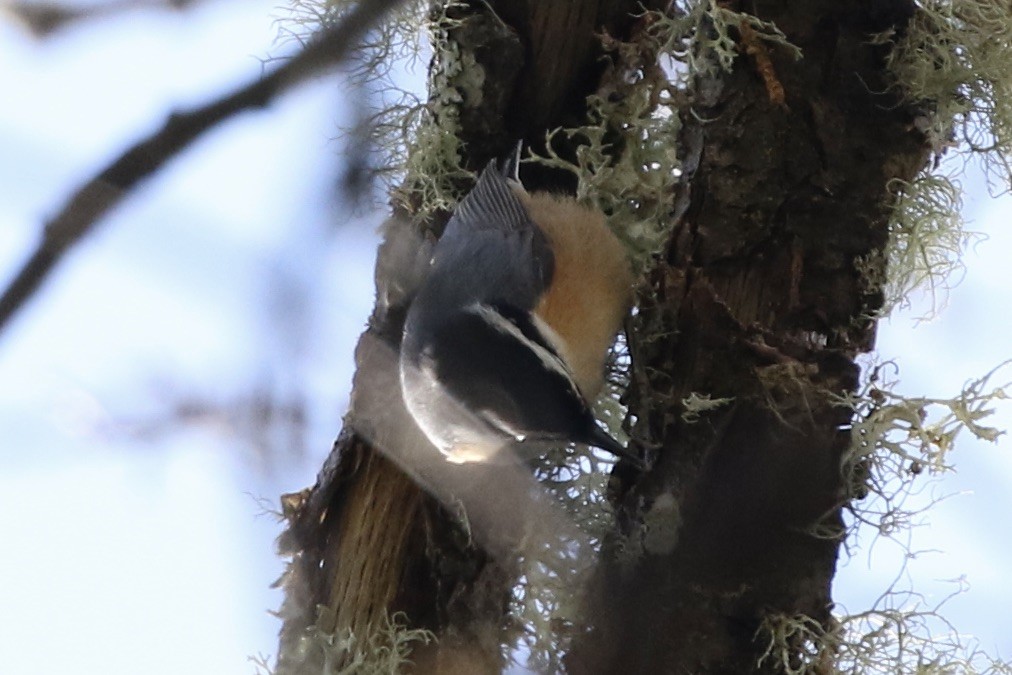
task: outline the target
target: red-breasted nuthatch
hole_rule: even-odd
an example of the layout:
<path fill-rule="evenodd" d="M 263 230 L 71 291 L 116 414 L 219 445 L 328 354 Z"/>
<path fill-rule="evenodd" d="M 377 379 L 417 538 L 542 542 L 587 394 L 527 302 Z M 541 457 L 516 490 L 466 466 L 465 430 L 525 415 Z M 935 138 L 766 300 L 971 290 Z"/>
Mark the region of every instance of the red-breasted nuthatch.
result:
<path fill-rule="evenodd" d="M 601 211 L 578 204 L 573 198 L 545 193 L 528 194 L 518 180 L 491 162 L 455 210 L 433 252 L 429 273 L 407 313 L 400 356 L 400 379 L 406 407 L 429 440 L 452 462 L 488 461 L 506 446 L 526 457 L 538 454 L 552 444 L 575 442 L 595 446 L 639 464 L 640 460 L 598 426 L 589 405 L 601 389 L 606 354 L 631 304 L 632 279 L 624 248 L 606 225 Z"/>

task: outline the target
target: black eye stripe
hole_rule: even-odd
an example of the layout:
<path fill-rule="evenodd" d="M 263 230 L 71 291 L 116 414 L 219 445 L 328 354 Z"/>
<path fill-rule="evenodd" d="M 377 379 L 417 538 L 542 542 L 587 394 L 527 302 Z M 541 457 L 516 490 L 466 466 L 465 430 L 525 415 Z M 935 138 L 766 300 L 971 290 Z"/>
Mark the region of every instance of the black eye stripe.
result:
<path fill-rule="evenodd" d="M 529 313 L 503 302 L 492 302 L 487 305 L 512 324 L 517 327 L 525 338 L 543 347 L 562 360 L 562 358 L 557 349 L 548 338 L 544 335 L 531 318 Z"/>
<path fill-rule="evenodd" d="M 579 440 L 594 423 L 588 406 L 574 383 L 563 360 L 556 355 L 542 333 L 526 314 L 507 305 L 504 312 L 489 304 L 482 304 L 453 314 L 422 347 L 427 367 L 442 386 L 444 395 L 460 402 L 502 433 L 542 440 Z"/>

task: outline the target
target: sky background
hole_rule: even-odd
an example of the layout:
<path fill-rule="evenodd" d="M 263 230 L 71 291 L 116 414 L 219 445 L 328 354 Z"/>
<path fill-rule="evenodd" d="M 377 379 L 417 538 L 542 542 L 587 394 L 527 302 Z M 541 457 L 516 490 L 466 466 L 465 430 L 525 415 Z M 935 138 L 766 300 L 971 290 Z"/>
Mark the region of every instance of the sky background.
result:
<path fill-rule="evenodd" d="M 352 350 L 372 305 L 373 260 L 382 210 L 350 216 L 333 201 L 343 145 L 337 138 L 340 120 L 349 118 L 346 86 L 333 76 L 304 85 L 264 112 L 246 114 L 209 134 L 126 200 L 58 269 L 39 295 L 0 337 L 0 647 L 5 671 L 14 674 L 253 673 L 247 656 L 275 654 L 279 593 L 268 588 L 283 568 L 272 547 L 281 526 L 263 507 L 274 508 L 279 494 L 309 486 L 341 425 L 353 368 Z M 158 127 L 169 110 L 197 105 L 261 72 L 263 58 L 285 52 L 276 42 L 279 0 L 210 0 L 185 13 L 142 11 L 81 25 L 39 43 L 11 21 L 0 22 L 0 281 L 4 284 L 37 241 L 40 223 L 57 211 L 68 193 L 138 137 Z M 992 653 L 1012 657 L 1012 584 L 1006 578 L 1012 559 L 1012 442 L 981 443 L 964 434 L 952 458 L 958 468 L 920 496 L 956 494 L 935 507 L 913 532 L 912 549 L 926 551 L 908 562 L 908 574 L 930 605 L 950 593 L 953 579 L 965 577 L 969 589 L 949 602 L 945 616 Z M 924 298 L 880 326 L 879 358 L 897 360 L 902 393 L 947 397 L 1012 355 L 1010 200 L 990 198 L 977 173 L 964 179 L 969 228 L 987 236 L 965 253 L 967 272 L 936 319 L 918 323 L 930 303 Z M 865 609 L 897 574 L 903 549 L 866 532 L 837 577 L 836 597 L 850 612 Z M 255 410 L 267 410 L 282 420 L 264 433 Z M 1006 405 L 990 422 L 1012 429 L 1012 409 Z M 305 424 L 282 422 L 293 411 L 305 416 Z M 994 384 L 1012 380 L 1010 368 Z"/>

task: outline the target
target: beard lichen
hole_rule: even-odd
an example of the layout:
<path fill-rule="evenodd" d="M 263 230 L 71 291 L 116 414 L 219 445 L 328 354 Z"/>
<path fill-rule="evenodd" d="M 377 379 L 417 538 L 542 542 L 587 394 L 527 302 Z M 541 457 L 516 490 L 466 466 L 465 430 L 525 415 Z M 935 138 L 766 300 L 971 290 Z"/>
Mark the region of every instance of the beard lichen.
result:
<path fill-rule="evenodd" d="M 895 308 L 909 308 L 912 292 L 925 287 L 931 298 L 926 318 L 944 306 L 949 289 L 958 282 L 958 277 L 963 270 L 962 252 L 977 235 L 966 231 L 961 213 L 962 203 L 960 185 L 953 177 L 925 171 L 910 183 L 895 179 L 889 187 L 895 199 L 889 226 L 889 242 L 885 250 L 857 261 L 856 266 L 870 292 L 881 292 L 883 300 L 881 308 L 874 313 L 874 319 L 889 315 Z"/>
<path fill-rule="evenodd" d="M 571 638 L 578 632 L 584 607 L 583 589 L 593 571 L 603 538 L 614 529 L 614 509 L 606 494 L 614 459 L 592 449 L 585 453 L 576 453 L 570 448 L 556 448 L 538 462 L 537 475 L 539 483 L 562 508 L 581 536 L 574 538 L 560 533 L 549 541 L 542 541 L 537 551 L 521 557 L 522 576 L 514 589 L 511 613 L 521 628 L 520 640 L 527 654 L 527 666 L 537 672 L 562 672 L 562 658 L 568 649 Z M 624 440 L 617 426 L 626 415 L 619 398 L 625 387 L 625 373 L 621 366 L 628 361 L 620 355 L 613 355 L 612 364 L 603 393 L 595 406 L 599 416 L 620 440 Z"/>
<path fill-rule="evenodd" d="M 449 2 L 435 5 L 427 21 L 433 56 L 428 77 L 429 97 L 427 103 L 416 105 L 398 125 L 396 113 L 386 126 L 395 133 L 383 134 L 387 156 L 396 176 L 400 179 L 398 187 L 392 190 L 393 198 L 423 219 L 438 211 L 449 211 L 462 199 L 461 185 L 472 183 L 473 174 L 462 167 L 463 144 L 457 131 L 461 106 L 478 104 L 484 75 L 474 56 L 449 37 L 451 29 L 459 25 L 459 21 L 448 16 L 447 11 L 456 4 Z M 394 149 L 402 150 L 403 156 L 397 156 Z"/>
<path fill-rule="evenodd" d="M 1008 398 L 1012 385 L 992 386 L 990 380 L 1007 362 L 981 377 L 968 382 L 959 394 L 951 398 L 907 397 L 894 392 L 895 382 L 883 382 L 886 364 L 873 367 L 860 393 L 840 397 L 840 403 L 854 410 L 854 420 L 851 430 L 851 445 L 842 463 L 846 483 L 854 500 L 850 506 L 854 526 L 861 524 L 871 527 L 878 535 L 890 536 L 907 527 L 917 513 L 904 507 L 904 503 L 924 474 L 937 475 L 951 470 L 949 455 L 960 432 L 964 430 L 979 439 L 994 442 L 1004 432 L 983 422 L 994 413 L 994 405 Z"/>
<path fill-rule="evenodd" d="M 839 397 L 839 404 L 854 410 L 850 447 L 840 464 L 850 496 L 847 531 L 823 524 L 809 534 L 843 540 L 849 552 L 863 531 L 895 540 L 907 551 L 893 581 L 870 609 L 852 614 L 838 610 L 827 625 L 811 617 L 775 615 L 764 618 L 755 638 L 766 646 L 759 663 L 773 663 L 779 672 L 791 674 L 811 673 L 905 675 L 947 674 L 988 675 L 1012 673 L 1012 667 L 981 652 L 972 638 L 958 633 L 945 619 L 941 611 L 948 598 L 932 604 L 909 587 L 900 588 L 900 582 L 911 583 L 905 566 L 915 555 L 899 537 L 910 532 L 920 514 L 936 502 L 911 507 L 908 500 L 926 488 L 926 481 L 952 469 L 949 456 L 961 431 L 966 431 L 979 439 L 994 442 L 1003 432 L 985 423 L 996 405 L 1009 398 L 1010 384 L 995 386 L 989 382 L 1007 363 L 968 383 L 952 398 L 902 396 L 894 391 L 896 383 L 885 376 L 890 364 L 871 365 L 860 392 Z M 960 583 L 953 596 L 964 590 Z"/>
<path fill-rule="evenodd" d="M 786 45 L 786 39 L 774 25 L 726 9 L 711 0 L 676 3 L 669 13 L 644 12 L 629 42 L 601 35 L 608 62 L 598 90 L 587 99 L 587 117 L 582 125 L 547 131 L 544 155 L 529 154 L 525 160 L 571 172 L 577 179 L 576 199 L 595 205 L 608 216 L 608 223 L 627 247 L 637 272 L 646 269 L 669 235 L 675 196 L 684 172 L 675 145 L 681 126 L 679 111 L 690 104 L 696 76 L 731 69 L 740 47 L 730 35 L 731 28 L 747 22 L 762 39 Z M 580 601 L 578 592 L 592 568 L 604 534 L 614 531 L 614 514 L 606 493 L 612 460 L 593 454 L 575 457 L 569 453 L 546 456 L 539 469 L 539 481 L 552 492 L 589 539 L 590 546 L 579 550 L 564 541 L 551 553 L 524 562 L 526 571 L 516 591 L 514 613 L 525 628 L 523 638 L 530 662 L 537 672 L 558 672 L 570 636 L 579 629 Z M 631 428 L 621 397 L 628 387 L 631 366 L 625 343 L 619 343 L 607 387 L 595 407 L 614 433 L 617 427 Z M 652 523 L 642 541 L 618 542 L 630 557 L 673 548 L 678 538 L 677 504 L 658 499 Z M 731 401 L 697 396 L 687 403 L 686 410 L 696 418 Z M 556 146 L 575 144 L 575 158 L 563 157 Z"/>
<path fill-rule="evenodd" d="M 895 42 L 886 66 L 894 74 L 896 85 L 923 114 L 914 122 L 927 136 L 937 153 L 950 146 L 981 156 L 987 167 L 1000 170 L 1000 177 L 1007 187 L 1011 174 L 1008 159 L 1012 153 L 1012 5 L 990 0 L 925 0 L 918 3 L 914 16 L 899 40 L 892 32 L 874 36 L 873 41 L 881 43 Z"/>
<path fill-rule="evenodd" d="M 950 275 L 961 270 L 960 256 L 971 236 L 965 233 L 960 212 L 961 186 L 952 178 L 940 171 L 940 157 L 947 152 L 980 161 L 991 185 L 1005 192 L 1012 183 L 1012 64 L 1012 5 L 986 0 L 927 0 L 918 3 L 912 18 L 901 34 L 893 30 L 870 36 L 872 44 L 891 44 L 886 64 L 895 88 L 914 112 L 913 126 L 922 132 L 936 157 L 935 167 L 908 184 L 895 184 L 896 201 L 891 222 L 891 241 L 884 255 L 889 265 L 886 280 L 878 264 L 864 267 L 869 283 L 885 289 L 886 307 L 875 316 L 884 316 L 894 307 L 907 305 L 911 290 L 927 284 L 932 295 L 948 287 Z"/>
<path fill-rule="evenodd" d="M 759 666 L 769 665 L 785 675 L 1011 675 L 1012 667 L 982 652 L 973 639 L 958 633 L 939 613 L 953 594 L 932 605 L 913 591 L 891 588 L 880 596 L 871 609 L 855 614 L 842 614 L 833 618 L 828 629 L 818 621 L 806 615 L 771 615 L 764 618 L 754 638 L 765 647 L 758 661 Z"/>
<path fill-rule="evenodd" d="M 252 659 L 258 675 L 295 675 L 309 673 L 324 675 L 399 675 L 411 666 L 410 653 L 413 648 L 435 640 L 435 635 L 429 630 L 408 628 L 407 617 L 401 613 L 391 616 L 385 615 L 379 626 L 372 626 L 366 636 L 356 635 L 347 630 L 328 633 L 317 627 L 310 627 L 300 639 L 298 646 L 287 653 L 286 660 L 275 668 L 271 668 L 263 657 Z M 328 610 L 321 608 L 317 626 L 333 621 L 326 616 Z"/>

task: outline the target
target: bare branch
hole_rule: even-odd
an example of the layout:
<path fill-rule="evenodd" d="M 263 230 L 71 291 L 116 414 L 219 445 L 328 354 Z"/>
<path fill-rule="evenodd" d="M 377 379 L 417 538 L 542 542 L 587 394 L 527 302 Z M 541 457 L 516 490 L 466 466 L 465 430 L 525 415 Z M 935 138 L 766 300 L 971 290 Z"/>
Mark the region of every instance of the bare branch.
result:
<path fill-rule="evenodd" d="M 0 11 L 10 15 L 13 19 L 20 23 L 37 38 L 45 38 L 73 24 L 81 21 L 104 18 L 136 9 L 161 8 L 180 10 L 188 8 L 196 0 L 116 0 L 95 5 L 70 4 L 62 2 L 35 2 L 28 0 L 16 0 L 0 6 Z"/>
<path fill-rule="evenodd" d="M 401 0 L 362 0 L 338 23 L 322 32 L 299 53 L 271 72 L 202 107 L 187 112 L 171 114 L 161 128 L 126 151 L 71 196 L 57 215 L 46 223 L 41 242 L 0 297 L 0 333 L 22 305 L 32 296 L 69 248 L 82 239 L 105 213 L 118 204 L 131 189 L 158 170 L 202 134 L 241 111 L 265 107 L 289 88 L 342 60 L 371 25 Z"/>

